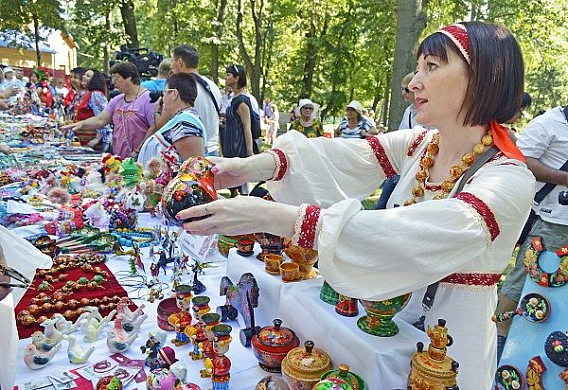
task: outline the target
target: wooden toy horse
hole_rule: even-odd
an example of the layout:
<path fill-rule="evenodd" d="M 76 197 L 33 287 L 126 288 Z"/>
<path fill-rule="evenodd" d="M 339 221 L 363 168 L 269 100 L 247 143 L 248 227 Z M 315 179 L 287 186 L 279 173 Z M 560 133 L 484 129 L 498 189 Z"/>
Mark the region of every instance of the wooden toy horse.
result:
<path fill-rule="evenodd" d="M 226 304 L 217 308 L 217 312 L 221 317 L 221 321 L 225 321 L 228 319 L 233 320 L 237 319 L 239 312 L 242 316 L 246 327 L 240 331 L 240 340 L 243 346 L 247 347 L 251 345 L 252 336 L 260 330 L 260 327 L 255 325 L 254 316 L 254 308 L 258 306 L 259 290 L 256 280 L 253 274 L 249 273 L 245 273 L 240 278 L 238 284 L 234 285 L 232 281 L 226 276 L 221 279 L 220 286 L 220 296 L 226 295 Z"/>

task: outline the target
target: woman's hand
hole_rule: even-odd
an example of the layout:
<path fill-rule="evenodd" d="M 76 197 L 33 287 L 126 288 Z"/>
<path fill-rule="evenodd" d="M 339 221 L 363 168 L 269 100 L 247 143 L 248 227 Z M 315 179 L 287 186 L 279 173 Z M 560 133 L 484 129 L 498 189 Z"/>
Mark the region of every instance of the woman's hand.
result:
<path fill-rule="evenodd" d="M 82 129 L 82 121 L 74 123 L 62 126 L 61 129 L 62 130 L 66 131 L 67 130 L 77 131 Z"/>
<path fill-rule="evenodd" d="M 292 237 L 294 230 L 294 225 L 298 215 L 298 207 L 268 201 L 257 197 L 247 196 L 240 196 L 235 198 L 218 200 L 205 205 L 195 206 L 177 213 L 177 219 L 184 220 L 191 218 L 206 217 L 200 220 L 184 223 L 184 229 L 194 234 L 201 235 L 221 234 L 230 236 L 255 233 L 261 231 L 284 237 Z"/>

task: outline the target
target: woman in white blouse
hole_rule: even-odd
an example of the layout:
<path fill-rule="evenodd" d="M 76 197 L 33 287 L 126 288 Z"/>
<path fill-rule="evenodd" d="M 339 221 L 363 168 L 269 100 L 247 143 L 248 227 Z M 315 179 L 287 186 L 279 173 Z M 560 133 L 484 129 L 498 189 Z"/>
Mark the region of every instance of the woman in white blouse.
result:
<path fill-rule="evenodd" d="M 232 187 L 248 181 L 268 180 L 268 189 L 277 203 L 248 198 L 222 200 L 180 212 L 181 219 L 210 215 L 206 219 L 184 224 L 186 230 L 199 234 L 218 233 L 232 235 L 261 231 L 292 238 L 294 244 L 319 250 L 319 271 L 335 290 L 351 297 L 378 301 L 413 291 L 413 298 L 399 317 L 413 324 L 422 313 L 421 303 L 426 286 L 440 281 L 433 306 L 426 316 L 425 325 L 435 325 L 438 318 L 445 318 L 454 340 L 450 355 L 461 364 L 457 382 L 462 390 L 490 389 L 496 368 L 496 333 L 491 318 L 496 305 L 496 284 L 509 259 L 517 238 L 529 212 L 535 188 L 535 179 L 523 162 L 524 157 L 507 136 L 506 129 L 500 125 L 514 114 L 521 104 L 524 76 L 522 55 L 516 39 L 504 27 L 478 22 L 468 22 L 447 27 L 432 34 L 423 41 L 418 51 L 416 73 L 408 86 L 416 95 L 417 122 L 438 129 L 429 131 L 421 126 L 359 140 L 308 139 L 294 131 L 278 138 L 272 151 L 244 159 L 214 159 L 216 188 Z M 396 174 L 401 177 L 384 210 L 363 210 L 360 201 L 367 198 L 386 178 Z M 469 167 L 494 145 L 500 150 L 470 178 L 460 192 L 456 193 L 462 177 Z"/>

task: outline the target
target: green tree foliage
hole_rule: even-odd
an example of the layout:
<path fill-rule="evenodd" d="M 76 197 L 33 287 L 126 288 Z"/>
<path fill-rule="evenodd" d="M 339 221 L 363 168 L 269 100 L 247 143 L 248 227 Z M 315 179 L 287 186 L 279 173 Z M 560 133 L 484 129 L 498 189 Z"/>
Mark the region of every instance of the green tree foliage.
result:
<path fill-rule="evenodd" d="M 41 53 L 39 49 L 39 44 L 41 40 L 40 28 L 62 28 L 62 13 L 63 15 L 62 2 L 58 0 L 0 0 L 0 8 L 2 11 L 0 14 L 0 28 L 16 30 L 26 34 L 30 34 L 30 25 L 33 30 L 32 35 L 35 41 L 36 45 L 37 62 L 41 64 Z"/>

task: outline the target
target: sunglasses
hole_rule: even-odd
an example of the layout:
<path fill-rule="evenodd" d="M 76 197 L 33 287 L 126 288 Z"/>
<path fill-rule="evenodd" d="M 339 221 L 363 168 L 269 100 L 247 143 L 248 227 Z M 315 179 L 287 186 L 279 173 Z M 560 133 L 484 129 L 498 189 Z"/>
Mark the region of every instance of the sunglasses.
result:
<path fill-rule="evenodd" d="M 411 92 L 409 88 L 407 87 L 401 87 L 401 91 L 407 94 Z"/>

